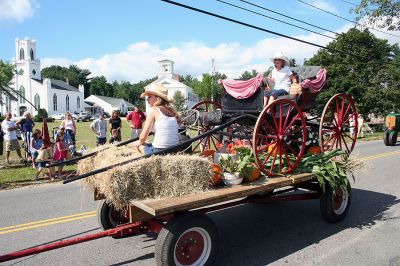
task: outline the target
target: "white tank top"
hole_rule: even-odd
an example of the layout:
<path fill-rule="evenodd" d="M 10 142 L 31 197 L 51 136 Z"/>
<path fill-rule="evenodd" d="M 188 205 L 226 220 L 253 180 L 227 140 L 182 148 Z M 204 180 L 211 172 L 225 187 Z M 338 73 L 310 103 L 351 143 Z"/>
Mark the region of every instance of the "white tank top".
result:
<path fill-rule="evenodd" d="M 163 114 L 158 108 L 154 108 L 159 112 L 159 117 L 155 120 L 154 127 L 154 131 L 155 131 L 153 143 L 152 142 L 153 147 L 158 148 L 165 148 L 179 143 L 178 132 L 178 125 L 177 121 L 175 117 L 168 117 Z"/>
<path fill-rule="evenodd" d="M 73 130 L 73 121 L 71 120 L 64 120 L 64 125 L 65 129 Z"/>

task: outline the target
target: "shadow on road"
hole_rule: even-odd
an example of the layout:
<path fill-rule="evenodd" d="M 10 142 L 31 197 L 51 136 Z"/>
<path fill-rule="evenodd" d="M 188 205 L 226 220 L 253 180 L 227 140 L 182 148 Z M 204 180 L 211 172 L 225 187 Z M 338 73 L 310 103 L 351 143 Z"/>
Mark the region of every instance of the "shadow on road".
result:
<path fill-rule="evenodd" d="M 352 189 L 352 201 L 350 210 L 345 220 L 337 224 L 327 223 L 320 215 L 318 200 L 299 202 L 282 202 L 266 205 L 260 205 L 254 204 L 241 206 L 210 214 L 219 229 L 221 245 L 216 265 L 265 265 L 287 256 L 308 246 L 316 243 L 343 230 L 350 228 L 356 228 L 360 230 L 374 225 L 377 221 L 387 219 L 384 212 L 392 206 L 400 202 L 396 197 L 391 195 L 358 189 Z"/>

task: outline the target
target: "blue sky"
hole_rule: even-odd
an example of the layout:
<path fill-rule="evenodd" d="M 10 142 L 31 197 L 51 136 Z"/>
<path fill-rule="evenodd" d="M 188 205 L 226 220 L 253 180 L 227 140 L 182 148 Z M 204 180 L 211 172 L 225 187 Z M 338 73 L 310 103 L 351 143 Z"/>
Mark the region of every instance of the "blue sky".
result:
<path fill-rule="evenodd" d="M 217 71 L 226 73 L 230 76 L 236 77 L 245 70 L 257 69 L 261 71 L 270 65 L 268 58 L 279 50 L 300 62 L 315 53 L 316 48 L 290 41 L 279 37 L 191 11 L 156 0 L 123 0 L 113 1 L 105 0 L 65 1 L 43 0 L 0 0 L 0 59 L 9 61 L 15 56 L 14 39 L 28 37 L 37 41 L 37 52 L 43 67 L 53 64 L 65 65 L 74 64 L 92 71 L 93 75 L 105 75 L 109 81 L 116 80 L 127 80 L 134 82 L 155 76 L 158 70 L 157 60 L 170 59 L 174 61 L 176 72 L 183 74 L 190 74 L 196 77 L 209 70 L 211 58 L 215 58 Z M 213 0 L 179 0 L 178 2 L 193 6 L 285 34 L 301 38 L 324 45 L 328 43 L 330 39 L 298 29 L 234 8 Z M 274 1 L 270 0 L 252 0 L 251 2 L 334 31 L 344 31 L 351 27 L 350 23 L 306 6 L 297 0 Z M 305 0 L 305 1 L 353 20 L 353 15 L 348 12 L 352 5 L 340 0 Z M 237 0 L 224 0 L 292 23 L 297 23 L 250 6 Z M 392 42 L 400 40 L 392 38 Z"/>

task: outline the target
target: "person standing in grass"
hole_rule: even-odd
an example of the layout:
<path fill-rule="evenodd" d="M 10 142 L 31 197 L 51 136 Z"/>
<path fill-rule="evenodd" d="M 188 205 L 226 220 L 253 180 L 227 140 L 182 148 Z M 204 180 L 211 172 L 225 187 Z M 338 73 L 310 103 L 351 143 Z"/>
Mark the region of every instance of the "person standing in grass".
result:
<path fill-rule="evenodd" d="M 69 112 L 66 112 L 64 116 L 64 120 L 61 122 L 60 127 L 61 128 L 65 128 L 65 133 L 69 135 L 73 143 L 75 144 L 76 138 L 75 140 L 76 132 L 76 126 L 72 116 Z"/>
<path fill-rule="evenodd" d="M 90 126 L 91 130 L 96 134 L 96 144 L 97 146 L 105 144 L 107 140 L 106 136 L 107 124 L 107 123 L 104 118 L 104 114 L 102 111 L 99 115 L 99 118 L 93 121 L 93 122 Z"/>
<path fill-rule="evenodd" d="M 23 115 L 24 118 L 15 123 L 19 126 L 21 130 L 21 135 L 24 142 L 25 150 L 25 158 L 27 159 L 29 155 L 30 146 L 30 142 L 32 137 L 33 129 L 35 125 L 30 113 L 26 111 L 25 111 Z"/>
<path fill-rule="evenodd" d="M 5 116 L 5 120 L 1 123 L 1 126 L 4 136 L 3 135 L 4 141 L 4 145 L 6 149 L 6 161 L 9 165 L 10 163 L 9 158 L 11 150 L 16 150 L 17 153 L 20 159 L 20 162 L 24 162 L 24 161 L 21 155 L 20 146 L 17 138 L 16 131 L 18 127 L 14 121 L 11 121 L 12 116 L 11 112 L 6 112 Z"/>
<path fill-rule="evenodd" d="M 121 141 L 121 133 L 122 123 L 121 118 L 120 118 L 117 110 L 113 110 L 111 114 L 111 118 L 109 120 L 110 135 L 112 138 L 113 131 L 114 129 L 117 130 L 118 135 L 117 136 L 117 141 Z"/>
<path fill-rule="evenodd" d="M 136 106 L 135 106 L 133 111 L 127 115 L 126 120 L 126 122 L 131 129 L 131 139 L 133 139 L 138 138 L 141 133 L 142 129 L 142 126 L 143 122 L 146 118 L 145 114 Z M 131 122 L 131 123 L 129 122 L 130 120 Z"/>

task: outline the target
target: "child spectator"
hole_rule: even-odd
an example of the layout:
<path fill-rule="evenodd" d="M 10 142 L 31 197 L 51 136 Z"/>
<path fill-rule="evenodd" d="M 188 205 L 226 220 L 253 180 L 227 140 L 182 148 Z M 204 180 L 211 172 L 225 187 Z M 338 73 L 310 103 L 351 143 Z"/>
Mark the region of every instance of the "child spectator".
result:
<path fill-rule="evenodd" d="M 266 87 L 266 91 L 264 93 L 264 108 L 266 108 L 268 104 L 273 102 L 278 96 L 288 95 L 291 82 L 292 72 L 288 66 L 290 60 L 280 52 L 275 55 L 271 60 L 274 64 L 274 67 L 271 73 L 271 77 L 268 78 L 268 82 Z"/>
<path fill-rule="evenodd" d="M 69 149 L 64 146 L 63 138 L 64 138 L 63 134 L 61 134 L 59 133 L 56 138 L 55 146 L 54 151 L 54 160 L 57 162 L 63 162 L 66 157 L 68 150 Z M 56 176 L 61 177 L 62 173 L 63 164 L 62 164 L 58 166 L 58 172 Z"/>
<path fill-rule="evenodd" d="M 43 143 L 41 135 L 41 131 L 39 129 L 35 129 L 35 130 L 32 135 L 32 137 L 30 143 L 30 147 L 29 152 L 32 159 L 32 164 L 33 168 L 36 168 L 36 158 L 38 157 L 39 151 L 41 148 Z"/>
<path fill-rule="evenodd" d="M 290 87 L 290 94 L 293 95 L 298 95 L 300 93 L 301 89 L 301 85 L 299 83 L 299 77 L 297 73 L 296 72 L 292 72 L 292 79 L 291 77 L 292 83 Z"/>
<path fill-rule="evenodd" d="M 111 144 L 113 144 L 118 143 L 119 139 L 119 133 L 118 129 L 112 129 L 111 135 L 112 134 L 110 139 L 109 142 Z"/>
<path fill-rule="evenodd" d="M 52 154 L 51 153 L 51 148 L 46 148 L 44 144 L 42 144 L 38 151 L 38 156 L 37 154 L 35 165 L 35 170 L 36 168 L 34 179 L 37 180 L 38 180 L 39 176 L 43 169 L 45 167 L 51 163 Z M 48 168 L 48 175 L 50 180 L 54 180 L 54 177 L 53 179 L 51 168 Z"/>

